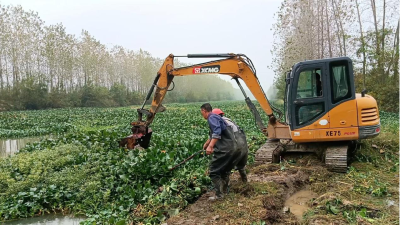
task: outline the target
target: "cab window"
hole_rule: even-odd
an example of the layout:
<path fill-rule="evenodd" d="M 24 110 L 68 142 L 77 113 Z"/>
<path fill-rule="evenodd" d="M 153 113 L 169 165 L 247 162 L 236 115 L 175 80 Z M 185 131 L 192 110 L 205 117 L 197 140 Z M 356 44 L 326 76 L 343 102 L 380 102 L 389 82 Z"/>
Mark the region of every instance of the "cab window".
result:
<path fill-rule="evenodd" d="M 319 102 L 317 103 L 309 104 L 296 107 L 296 124 L 297 126 L 305 124 L 313 120 L 322 114 L 325 110 L 324 104 L 323 102 Z"/>
<path fill-rule="evenodd" d="M 321 97 L 322 95 L 322 85 L 321 70 L 320 68 L 317 68 L 313 69 L 305 70 L 300 73 L 297 88 L 297 94 L 296 98 L 299 99 L 308 98 Z"/>
<path fill-rule="evenodd" d="M 346 61 L 336 61 L 338 62 L 334 62 L 330 63 L 331 84 L 331 88 L 332 102 L 334 104 L 342 100 L 349 98 L 351 98 L 351 90 L 349 72 L 348 66 L 348 62 Z"/>

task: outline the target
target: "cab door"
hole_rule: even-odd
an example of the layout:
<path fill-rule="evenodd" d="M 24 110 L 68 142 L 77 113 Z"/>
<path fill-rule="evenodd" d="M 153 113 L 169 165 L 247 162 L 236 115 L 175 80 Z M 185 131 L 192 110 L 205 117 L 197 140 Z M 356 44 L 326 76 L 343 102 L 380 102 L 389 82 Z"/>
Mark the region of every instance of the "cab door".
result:
<path fill-rule="evenodd" d="M 345 58 L 341 60 L 337 60 L 329 62 L 329 78 L 330 84 L 329 86 L 331 90 L 329 94 L 330 95 L 329 102 L 328 100 L 330 110 L 329 115 L 331 119 L 331 128 L 355 128 L 358 126 L 357 111 L 357 104 L 355 98 L 354 78 L 353 74 L 352 63 L 350 59 Z M 345 131 L 343 136 L 355 136 L 357 132 L 354 130 Z"/>
<path fill-rule="evenodd" d="M 327 98 L 328 100 L 328 81 L 326 63 L 320 62 L 322 63 L 304 64 L 297 67 L 293 74 L 292 80 L 293 82 L 290 86 L 290 97 L 292 104 L 287 104 L 290 108 L 289 112 L 290 116 L 290 125 L 292 132 L 292 139 L 296 141 L 302 139 L 305 141 L 309 141 L 319 137 L 315 137 L 315 129 L 329 128 L 329 120 Z"/>

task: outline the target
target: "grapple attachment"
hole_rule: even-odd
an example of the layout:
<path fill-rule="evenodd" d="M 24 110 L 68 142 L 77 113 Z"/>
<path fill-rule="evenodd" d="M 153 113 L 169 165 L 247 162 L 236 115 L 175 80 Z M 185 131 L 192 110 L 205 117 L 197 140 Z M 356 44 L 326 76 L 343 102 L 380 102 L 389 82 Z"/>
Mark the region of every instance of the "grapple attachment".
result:
<path fill-rule="evenodd" d="M 133 126 L 131 130 L 133 134 L 130 135 L 126 137 L 120 141 L 120 147 L 125 147 L 128 149 L 133 149 L 137 146 L 139 146 L 146 149 L 149 145 L 152 133 L 152 132 L 151 128 L 144 126 L 139 126 Z"/>
<path fill-rule="evenodd" d="M 132 133 L 132 134 L 124 138 L 119 142 L 119 146 L 121 147 L 125 147 L 128 149 L 133 149 L 137 146 L 139 146 L 145 149 L 149 147 L 150 139 L 151 139 L 152 131 L 150 127 L 148 127 L 149 121 L 150 123 L 154 115 L 147 110 L 142 109 L 138 109 L 138 120 L 134 122 L 131 123 L 132 127 L 131 129 Z M 142 118 L 143 114 L 147 114 L 147 121 L 143 121 Z"/>

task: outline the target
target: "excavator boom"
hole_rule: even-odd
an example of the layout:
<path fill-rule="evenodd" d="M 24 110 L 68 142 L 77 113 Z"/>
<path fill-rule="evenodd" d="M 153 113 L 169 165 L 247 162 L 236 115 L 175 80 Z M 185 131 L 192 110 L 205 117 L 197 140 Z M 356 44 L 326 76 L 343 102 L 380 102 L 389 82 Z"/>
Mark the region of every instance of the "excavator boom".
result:
<path fill-rule="evenodd" d="M 142 106 L 138 111 L 138 120 L 131 123 L 133 135 L 123 140 L 120 145 L 127 145 L 129 149 L 134 147 L 138 144 L 145 148 L 147 147 L 151 134 L 151 129 L 149 132 L 149 126 L 152 122 L 156 114 L 165 110 L 162 104 L 168 90 L 173 81 L 174 77 L 196 75 L 205 75 L 218 74 L 231 76 L 237 82 L 245 97 L 246 102 L 254 116 L 258 127 L 267 136 L 272 139 L 291 139 L 290 134 L 289 127 L 278 119 L 274 114 L 274 110 L 280 114 L 282 113 L 273 107 L 269 102 L 262 88 L 256 75 L 256 71 L 250 59 L 245 54 L 236 54 L 228 53 L 226 54 L 189 54 L 186 56 L 175 56 L 171 54 L 167 57 L 159 70 L 155 79 Z M 220 59 L 190 66 L 177 68 L 174 67 L 174 57 L 203 58 L 223 58 Z M 240 78 L 243 81 L 257 100 L 263 110 L 269 118 L 268 125 L 264 125 L 258 112 L 245 93 L 239 81 Z M 155 90 L 151 105 L 150 110 L 144 109 L 145 103 L 149 100 L 155 88 Z M 146 115 L 146 120 L 142 117 Z"/>

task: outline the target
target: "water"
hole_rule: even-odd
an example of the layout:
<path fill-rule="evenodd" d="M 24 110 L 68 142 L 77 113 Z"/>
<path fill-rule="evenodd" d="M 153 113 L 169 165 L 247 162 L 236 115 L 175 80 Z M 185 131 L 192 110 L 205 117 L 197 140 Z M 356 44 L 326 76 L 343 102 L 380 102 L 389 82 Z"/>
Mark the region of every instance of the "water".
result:
<path fill-rule="evenodd" d="M 308 203 L 309 203 L 311 199 L 318 197 L 319 196 L 315 193 L 311 191 L 307 190 L 300 190 L 292 195 L 292 196 L 285 201 L 285 207 L 289 208 L 291 213 L 292 213 L 300 220 L 302 220 L 302 217 L 305 211 L 306 212 L 308 208 L 309 210 Z"/>
<path fill-rule="evenodd" d="M 44 137 L 30 137 L 30 138 L 10 139 L 0 139 L 0 158 L 5 157 L 10 155 L 14 155 L 17 152 L 22 148 L 26 146 L 28 143 L 32 143 L 36 141 L 38 141 Z"/>
<path fill-rule="evenodd" d="M 79 222 L 84 220 L 84 218 L 74 217 L 70 215 L 54 214 L 51 214 L 42 216 L 23 219 L 7 222 L 3 223 L 6 225 L 57 225 L 79 225 Z M 0 224 L 2 224 L 1 221 Z"/>

